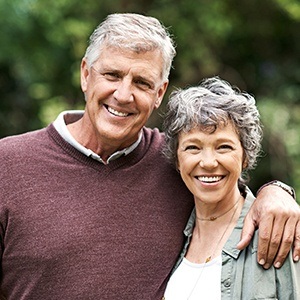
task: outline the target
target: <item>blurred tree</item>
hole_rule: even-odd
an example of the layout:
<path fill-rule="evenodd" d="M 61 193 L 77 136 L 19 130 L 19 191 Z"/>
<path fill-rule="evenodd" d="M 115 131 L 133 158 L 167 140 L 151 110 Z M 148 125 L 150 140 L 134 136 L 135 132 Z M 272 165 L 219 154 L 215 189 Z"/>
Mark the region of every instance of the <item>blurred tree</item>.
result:
<path fill-rule="evenodd" d="M 177 54 L 171 74 L 169 92 L 175 87 L 197 84 L 203 77 L 218 75 L 223 78 L 256 96 L 265 126 L 265 139 L 264 143 L 265 155 L 253 177 L 254 190 L 259 182 L 277 178 L 293 185 L 300 193 L 300 142 L 299 138 L 300 126 L 299 112 L 300 100 L 300 62 L 299 58 L 300 48 L 300 4 L 298 0 L 176 0 L 130 0 L 100 1 L 58 0 L 53 1 L 39 0 L 0 0 L 1 49 L 0 54 L 0 87 L 2 94 L 0 105 L 0 137 L 35 129 L 50 123 L 60 111 L 66 109 L 83 108 L 84 102 L 80 88 L 79 75 L 80 61 L 85 51 L 88 37 L 97 24 L 104 19 L 107 14 L 117 12 L 135 12 L 154 16 L 161 20 L 171 31 L 177 43 Z M 166 98 L 161 108 L 149 121 L 150 126 L 160 126 Z"/>

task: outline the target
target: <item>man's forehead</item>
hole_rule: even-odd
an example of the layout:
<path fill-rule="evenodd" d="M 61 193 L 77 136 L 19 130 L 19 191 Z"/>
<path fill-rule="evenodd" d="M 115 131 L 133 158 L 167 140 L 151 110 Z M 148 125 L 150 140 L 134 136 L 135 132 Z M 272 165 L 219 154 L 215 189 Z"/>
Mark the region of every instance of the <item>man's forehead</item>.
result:
<path fill-rule="evenodd" d="M 105 47 L 101 52 L 99 58 L 95 64 L 104 69 L 117 71 L 127 73 L 131 72 L 133 75 L 144 76 L 150 76 L 154 78 L 161 79 L 162 73 L 162 57 L 158 50 L 154 51 L 150 51 L 139 53 L 130 50 L 115 48 L 117 47 Z"/>

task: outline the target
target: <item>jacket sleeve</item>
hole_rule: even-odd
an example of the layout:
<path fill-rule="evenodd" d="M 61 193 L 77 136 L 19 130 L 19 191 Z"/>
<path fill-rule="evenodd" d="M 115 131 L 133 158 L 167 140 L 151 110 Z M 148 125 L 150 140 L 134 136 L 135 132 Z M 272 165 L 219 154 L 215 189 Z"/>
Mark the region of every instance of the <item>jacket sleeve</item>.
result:
<path fill-rule="evenodd" d="M 279 299 L 300 299 L 300 262 L 295 263 L 293 260 L 292 255 L 292 251 L 291 251 L 288 257 L 283 265 L 280 269 L 276 269 L 277 292 L 278 298 Z"/>

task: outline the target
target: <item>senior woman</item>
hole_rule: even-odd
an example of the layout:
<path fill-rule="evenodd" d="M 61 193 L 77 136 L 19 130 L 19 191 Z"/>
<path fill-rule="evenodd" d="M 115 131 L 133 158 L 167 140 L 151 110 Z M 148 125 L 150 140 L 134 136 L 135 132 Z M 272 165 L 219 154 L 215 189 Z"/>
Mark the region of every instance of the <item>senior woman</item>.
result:
<path fill-rule="evenodd" d="M 204 80 L 199 86 L 176 91 L 171 94 L 166 113 L 164 125 L 166 136 L 166 145 L 165 154 L 176 166 L 184 182 L 194 196 L 195 207 L 184 231 L 186 242 L 166 288 L 164 300 L 189 299 L 300 299 L 300 265 L 293 263 L 291 253 L 280 269 L 271 268 L 266 271 L 256 262 L 258 235 L 256 231 L 250 245 L 242 251 L 236 248 L 241 232 L 244 218 L 255 198 L 246 186 L 246 171 L 254 168 L 261 149 L 262 131 L 259 114 L 253 97 L 246 93 L 242 93 L 217 77 Z"/>

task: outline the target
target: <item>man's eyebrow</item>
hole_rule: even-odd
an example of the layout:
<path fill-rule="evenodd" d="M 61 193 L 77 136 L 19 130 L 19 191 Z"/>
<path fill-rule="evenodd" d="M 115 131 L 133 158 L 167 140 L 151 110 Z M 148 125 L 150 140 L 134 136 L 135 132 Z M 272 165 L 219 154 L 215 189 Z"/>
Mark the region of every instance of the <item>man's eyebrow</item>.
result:
<path fill-rule="evenodd" d="M 108 66 L 106 66 L 99 68 L 99 71 L 102 72 L 110 72 L 115 73 L 122 74 L 122 71 L 116 68 Z"/>
<path fill-rule="evenodd" d="M 155 80 L 150 74 L 146 74 L 146 76 L 145 76 L 138 74 L 133 74 L 133 80 L 140 80 L 145 82 L 149 84 L 151 87 L 155 87 Z M 101 73 L 107 73 L 105 72 L 114 73 L 120 75 L 121 77 L 125 75 L 125 74 L 126 73 L 121 70 L 112 66 L 106 65 L 108 66 L 103 66 L 98 69 L 97 71 Z"/>
<path fill-rule="evenodd" d="M 154 80 L 151 79 L 153 78 L 142 76 L 143 75 L 138 75 L 133 77 L 136 79 L 138 79 L 146 82 L 150 84 L 154 85 Z"/>

